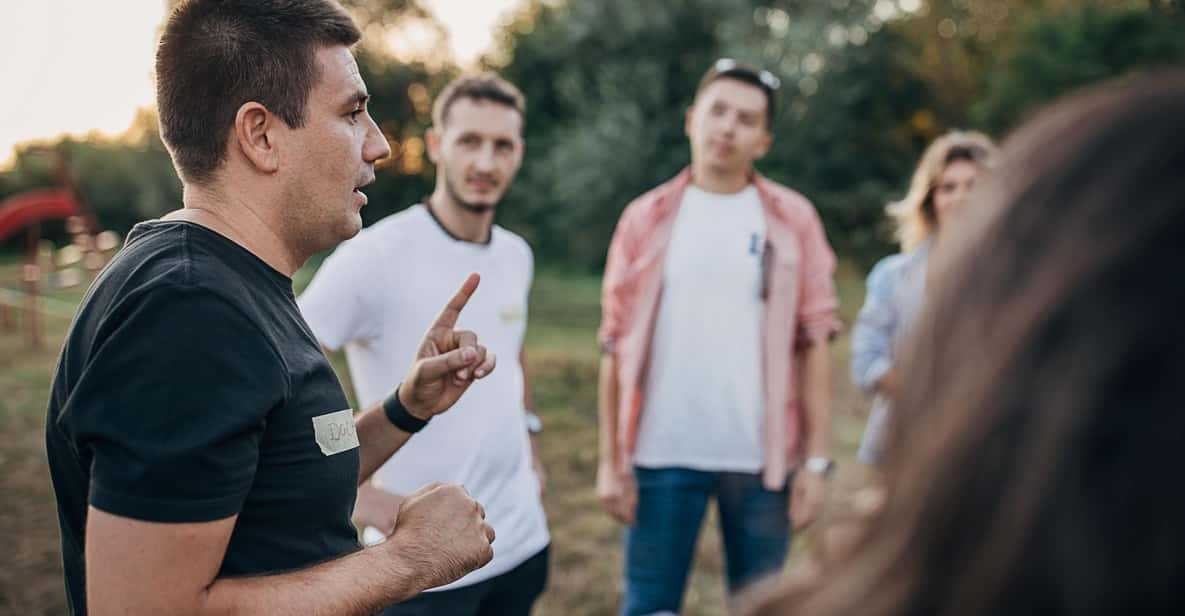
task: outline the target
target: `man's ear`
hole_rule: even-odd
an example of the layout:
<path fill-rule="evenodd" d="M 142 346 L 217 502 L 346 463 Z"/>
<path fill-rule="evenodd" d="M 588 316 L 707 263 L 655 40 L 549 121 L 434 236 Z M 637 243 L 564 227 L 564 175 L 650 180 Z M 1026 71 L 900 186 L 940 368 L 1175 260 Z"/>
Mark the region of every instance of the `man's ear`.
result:
<path fill-rule="evenodd" d="M 526 143 L 525 139 L 520 138 L 519 140 L 517 156 L 517 161 L 515 167 L 516 171 L 521 165 L 525 157 Z"/>
<path fill-rule="evenodd" d="M 773 134 L 767 129 L 763 137 L 762 143 L 759 146 L 755 154 L 754 160 L 763 158 L 768 152 L 772 144 L 773 138 Z"/>
<path fill-rule="evenodd" d="M 441 146 L 441 135 L 436 127 L 430 127 L 425 134 L 425 138 L 426 148 L 429 159 L 434 165 L 439 166 L 439 162 Z"/>
<path fill-rule="evenodd" d="M 691 138 L 691 130 L 692 120 L 695 108 L 693 103 L 693 105 L 688 107 L 685 112 L 685 119 L 684 128 L 685 136 Z"/>
<path fill-rule="evenodd" d="M 275 173 L 279 167 L 279 156 L 276 129 L 281 120 L 272 114 L 260 103 L 251 101 L 243 104 L 237 112 L 230 146 L 238 148 L 248 162 L 259 171 L 265 173 Z"/>

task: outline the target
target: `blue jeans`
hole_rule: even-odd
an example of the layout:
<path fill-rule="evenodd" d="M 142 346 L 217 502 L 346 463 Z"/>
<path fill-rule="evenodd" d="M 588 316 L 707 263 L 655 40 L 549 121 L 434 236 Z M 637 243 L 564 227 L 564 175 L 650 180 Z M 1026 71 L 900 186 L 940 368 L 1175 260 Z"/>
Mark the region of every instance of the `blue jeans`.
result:
<path fill-rule="evenodd" d="M 748 584 L 768 575 L 780 572 L 786 559 L 791 535 L 788 513 L 789 487 L 785 484 L 780 491 L 765 490 L 758 473 L 709 472 L 681 468 L 635 469 L 639 495 L 635 525 L 627 529 L 625 535 L 625 593 L 621 616 L 640 616 L 664 611 L 679 613 L 697 539 L 709 499 L 714 495 L 717 500 L 722 538 L 724 543 L 729 591 L 734 594 Z"/>

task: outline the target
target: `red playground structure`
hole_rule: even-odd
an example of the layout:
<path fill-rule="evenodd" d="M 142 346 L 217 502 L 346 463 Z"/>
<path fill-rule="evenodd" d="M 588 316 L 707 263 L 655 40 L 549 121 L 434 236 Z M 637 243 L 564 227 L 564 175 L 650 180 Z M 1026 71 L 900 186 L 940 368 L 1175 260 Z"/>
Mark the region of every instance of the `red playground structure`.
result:
<path fill-rule="evenodd" d="M 0 202 L 0 243 L 25 233 L 26 260 L 21 272 L 22 293 L 0 288 L 0 327 L 11 332 L 15 327 L 13 308 L 22 305 L 19 299 L 23 294 L 23 305 L 29 346 L 37 348 L 43 344 L 40 320 L 43 312 L 41 297 L 43 283 L 60 288 L 81 283 L 81 276 L 72 271 L 57 271 L 58 267 L 69 266 L 81 261 L 92 274 L 104 265 L 104 252 L 118 245 L 118 239 L 111 231 L 96 235 L 97 223 L 73 181 L 66 158 L 59 149 L 50 149 L 46 152 L 53 156 L 53 173 L 58 187 L 32 190 L 14 195 Z M 60 251 L 55 260 L 52 245 L 45 247 L 42 241 L 42 222 L 65 220 L 67 230 L 73 238 L 73 244 Z"/>

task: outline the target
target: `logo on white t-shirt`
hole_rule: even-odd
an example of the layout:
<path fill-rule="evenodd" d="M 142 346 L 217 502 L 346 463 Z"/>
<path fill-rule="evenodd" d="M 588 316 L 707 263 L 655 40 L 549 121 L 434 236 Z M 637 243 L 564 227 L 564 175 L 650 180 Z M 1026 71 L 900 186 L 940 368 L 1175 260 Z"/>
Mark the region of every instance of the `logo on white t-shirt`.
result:
<path fill-rule="evenodd" d="M 506 305 L 498 309 L 498 314 L 503 323 L 510 324 L 522 321 L 525 317 L 525 311 L 522 306 L 518 304 Z"/>

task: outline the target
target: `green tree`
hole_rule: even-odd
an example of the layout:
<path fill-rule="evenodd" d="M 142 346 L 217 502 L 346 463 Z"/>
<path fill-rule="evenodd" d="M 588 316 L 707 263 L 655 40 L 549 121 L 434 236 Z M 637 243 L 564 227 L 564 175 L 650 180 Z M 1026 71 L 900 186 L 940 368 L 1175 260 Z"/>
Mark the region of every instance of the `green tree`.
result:
<path fill-rule="evenodd" d="M 1185 61 L 1185 15 L 1177 2 L 1150 9 L 1135 4 L 1116 6 L 1091 5 L 1035 18 L 1023 28 L 1013 48 L 984 77 L 984 97 L 971 110 L 976 123 L 997 132 L 1009 129 L 1039 106 L 1069 91 L 1088 84 L 1155 67 L 1178 64 Z"/>
<path fill-rule="evenodd" d="M 357 51 L 359 67 L 372 95 L 371 112 L 392 144 L 393 156 L 378 166 L 375 183 L 367 191 L 372 203 L 362 212 L 367 223 L 415 202 L 431 190 L 431 169 L 423 153 L 422 134 L 429 124 L 430 96 L 456 69 L 446 61 L 428 65 L 427 60 L 440 57 L 446 44 L 442 27 L 414 0 L 345 0 L 365 36 Z M 63 149 L 80 192 L 104 228 L 126 233 L 136 222 L 161 215 L 181 205 L 181 186 L 159 136 L 156 112 L 148 108 L 140 112 L 125 135 L 115 140 L 94 137 L 61 139 L 51 145 Z M 25 146 L 18 148 L 12 170 L 0 174 L 0 197 L 29 189 L 54 185 L 56 181 L 46 164 L 47 158 Z M 400 61 L 393 56 L 385 42 L 411 20 L 439 35 L 431 47 L 420 52 L 424 60 Z M 48 229 L 51 234 L 61 230 Z"/>
<path fill-rule="evenodd" d="M 531 5 L 504 31 L 501 51 L 489 60 L 528 95 L 527 161 L 499 214 L 501 222 L 524 233 L 541 258 L 594 270 L 602 265 L 611 232 L 623 207 L 633 198 L 676 173 L 690 159 L 682 122 L 700 75 L 717 57 L 732 57 L 768 68 L 782 79 L 773 150 L 758 166 L 768 175 L 800 190 L 818 206 L 833 242 L 844 256 L 868 259 L 887 250 L 886 236 L 877 232 L 883 205 L 894 187 L 905 181 L 910 163 L 933 129 L 915 130 L 913 117 L 930 102 L 925 84 L 909 72 L 909 42 L 873 13 L 870 2 L 738 2 L 734 0 L 703 0 L 636 3 L 625 0 Z"/>

